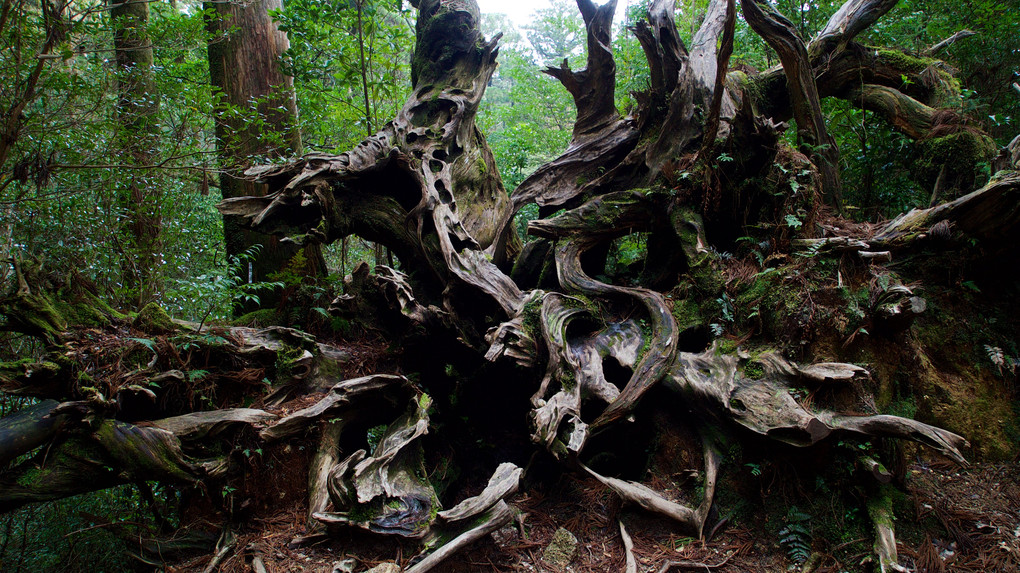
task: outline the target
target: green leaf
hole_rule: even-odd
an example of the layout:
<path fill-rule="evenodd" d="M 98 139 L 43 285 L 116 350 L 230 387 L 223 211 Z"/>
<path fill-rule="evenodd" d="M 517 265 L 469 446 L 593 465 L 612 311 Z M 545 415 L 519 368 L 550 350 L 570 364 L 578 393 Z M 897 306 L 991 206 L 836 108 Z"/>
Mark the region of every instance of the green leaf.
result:
<path fill-rule="evenodd" d="M 155 353 L 156 351 L 156 344 L 153 340 L 149 339 L 139 338 L 129 338 L 127 339 L 141 344 L 147 348 L 151 351 Z"/>

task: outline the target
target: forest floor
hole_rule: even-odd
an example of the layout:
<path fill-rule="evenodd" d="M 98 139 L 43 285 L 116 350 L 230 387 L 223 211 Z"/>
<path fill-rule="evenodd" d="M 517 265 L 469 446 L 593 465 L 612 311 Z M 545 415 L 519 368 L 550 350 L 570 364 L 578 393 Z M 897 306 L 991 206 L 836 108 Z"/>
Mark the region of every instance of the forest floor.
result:
<path fill-rule="evenodd" d="M 625 570 L 626 556 L 618 524 L 622 521 L 632 538 L 639 573 L 674 571 L 725 571 L 773 573 L 804 570 L 788 556 L 788 548 L 782 543 L 769 499 L 757 508 L 743 508 L 739 515 L 718 523 L 703 542 L 679 534 L 670 521 L 636 509 L 623 507 L 615 496 L 592 479 L 566 473 L 557 481 L 520 492 L 510 501 L 519 512 L 517 522 L 484 538 L 441 565 L 439 570 L 451 573 L 513 572 L 588 573 Z M 908 468 L 906 499 L 913 508 L 896 514 L 900 563 L 917 572 L 1014 572 L 1020 570 L 1020 463 L 978 464 L 962 469 L 946 464 L 915 463 Z M 290 547 L 291 539 L 304 533 L 305 515 L 301 502 L 254 522 L 254 526 L 240 536 L 235 553 L 221 564 L 220 572 L 252 571 L 250 560 L 257 554 L 271 572 L 360 572 L 385 562 L 406 565 L 415 550 L 413 544 L 395 542 L 355 531 L 339 531 L 331 540 L 303 547 Z M 818 536 L 811 539 L 811 572 L 870 571 L 871 538 L 866 536 L 843 542 Z M 547 564 L 543 556 L 555 532 L 562 527 L 578 538 L 576 553 L 566 569 Z M 203 571 L 211 557 L 206 555 L 169 568 L 170 572 Z"/>

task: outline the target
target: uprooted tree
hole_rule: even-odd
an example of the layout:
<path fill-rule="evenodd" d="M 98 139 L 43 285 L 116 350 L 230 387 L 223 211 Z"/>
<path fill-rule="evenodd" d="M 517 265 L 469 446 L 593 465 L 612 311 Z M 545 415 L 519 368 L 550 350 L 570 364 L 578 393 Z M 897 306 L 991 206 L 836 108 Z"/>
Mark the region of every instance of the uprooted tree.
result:
<path fill-rule="evenodd" d="M 810 43 L 768 6 L 742 0 L 743 19 L 778 53 L 783 66 L 753 76 L 728 70 L 738 9 L 733 0 L 713 0 L 689 47 L 677 34 L 672 2 L 656 0 L 634 32 L 646 54 L 651 84 L 626 117 L 614 107 L 615 66 L 609 40 L 616 3 L 577 2 L 587 28 L 588 66 L 546 69 L 572 94 L 578 113 L 569 147 L 508 194 L 474 116 L 496 64 L 497 42 L 482 37 L 473 0 L 420 0 L 411 95 L 399 114 L 375 135 L 341 155 L 311 155 L 286 165 L 255 168 L 248 173 L 271 189 L 267 196 L 227 199 L 219 207 L 225 215 L 242 216 L 255 231 L 286 236 L 296 244 L 325 244 L 353 234 L 388 246 L 401 267 L 362 268 L 351 275 L 329 312 L 363 319 L 400 349 L 373 373 L 345 379 L 350 352 L 286 328 L 212 328 L 172 321 L 150 306 L 132 324 L 152 338 L 127 338 L 125 319 L 97 300 L 79 281 L 48 276 L 37 261 L 21 261 L 3 309 L 9 328 L 44 339 L 50 358 L 4 365 L 3 391 L 42 398 L 38 404 L 0 421 L 0 455 L 8 466 L 0 480 L 0 511 L 120 484 L 153 480 L 200 485 L 238 520 L 237 490 L 248 465 L 238 451 L 274 447 L 298 436 L 317 435 L 307 480 L 308 538 L 327 535 L 338 524 L 421 540 L 421 553 L 408 570 L 421 572 L 512 519 L 506 499 L 520 486 L 522 459 L 500 459 L 500 447 L 480 452 L 472 467 L 492 476 L 477 495 L 458 500 L 459 489 L 432 477 L 472 432 L 533 445 L 571 470 L 590 475 L 628 502 L 672 518 L 690 535 L 701 536 L 709 523 L 725 441 L 776 440 L 808 451 L 837 435 L 914 440 L 962 464 L 965 438 L 931 425 L 892 415 L 851 415 L 814 409 L 795 398 L 793 386 L 843 384 L 864 390 L 868 369 L 839 362 L 799 364 L 776 352 L 754 355 L 720 346 L 689 304 L 664 296 L 682 281 L 709 279 L 719 255 L 745 236 L 820 256 L 849 253 L 861 265 L 935 247 L 945 251 L 980 242 L 986 258 L 1012 257 L 1018 220 L 1017 145 L 998 159 L 1004 168 L 987 186 L 932 208 L 903 215 L 868 238 L 828 232 L 815 222 L 827 205 L 838 209 L 841 193 L 837 150 L 826 130 L 819 98 L 838 97 L 877 112 L 932 153 L 974 151 L 943 158 L 935 193 L 970 192 L 975 162 L 995 152 L 988 137 L 941 103 L 958 88 L 949 72 L 933 60 L 861 45 L 854 39 L 896 4 L 888 0 L 849 0 Z M 620 446 L 610 437 L 651 422 L 638 416 L 652 392 L 686 408 L 674 412 L 702 438 L 704 501 L 689 507 L 596 460 L 602 449 Z M 890 331 L 906 329 L 925 303 L 904 285 L 891 285 L 873 307 L 874 323 Z M 648 246 L 639 267 L 607 268 L 607 256 L 614 241 L 636 233 Z M 879 502 L 875 517 L 878 560 L 884 570 L 898 567 L 891 521 Z M 528 223 L 529 242 L 520 239 L 512 220 L 524 206 L 538 203 L 540 217 Z M 792 150 L 780 136 L 793 119 L 800 149 Z M 221 368 L 214 385 L 188 370 Z M 878 460 L 869 460 L 875 476 L 889 481 Z"/>

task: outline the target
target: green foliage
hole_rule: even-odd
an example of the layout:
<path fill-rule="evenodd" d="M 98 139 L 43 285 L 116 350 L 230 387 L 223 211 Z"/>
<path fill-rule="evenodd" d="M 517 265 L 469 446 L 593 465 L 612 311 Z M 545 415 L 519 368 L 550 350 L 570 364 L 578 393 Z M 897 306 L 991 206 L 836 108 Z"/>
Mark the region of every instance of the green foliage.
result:
<path fill-rule="evenodd" d="M 177 280 L 174 288 L 168 295 L 174 314 L 192 320 L 197 320 L 203 325 L 207 319 L 225 320 L 232 316 L 234 307 L 249 303 L 259 304 L 259 294 L 284 287 L 284 282 L 247 282 L 248 264 L 254 260 L 262 246 L 256 245 L 236 257 L 232 257 L 225 269 L 217 272 Z"/>
<path fill-rule="evenodd" d="M 98 286 L 105 299 L 137 308 L 141 288 L 159 298 L 163 281 L 210 262 L 219 242 L 218 217 L 211 208 L 217 197 L 208 193 L 200 153 L 210 145 L 207 130 L 211 125 L 204 29 L 201 13 L 186 12 L 163 4 L 152 4 L 148 34 L 157 47 L 153 64 L 158 112 L 158 139 L 120 137 L 119 102 L 112 92 L 122 71 L 110 65 L 107 45 L 113 31 L 100 2 L 71 3 L 60 18 L 49 19 L 30 3 L 14 3 L 0 34 L 0 63 L 6 88 L 0 91 L 0 108 L 8 110 L 25 105 L 14 140 L 4 142 L 0 170 L 0 199 L 6 224 L 0 246 L 0 259 L 14 251 L 45 254 L 50 269 L 74 268 Z M 133 182 L 143 188 L 144 210 L 163 222 L 151 234 L 157 267 L 140 270 L 139 263 L 153 258 L 130 243 L 122 232 L 133 205 L 123 202 L 117 194 Z M 154 168 L 122 169 L 126 158 L 138 153 L 151 155 Z M 33 70 L 39 65 L 38 83 L 29 90 Z M 144 275 L 151 285 L 129 285 Z"/>
<path fill-rule="evenodd" d="M 410 89 L 409 57 L 413 47 L 414 35 L 411 9 L 392 10 L 392 3 L 361 0 L 347 3 L 328 0 L 294 0 L 286 2 L 285 9 L 274 15 L 281 29 L 289 35 L 290 47 L 285 56 L 286 69 L 294 78 L 301 119 L 300 127 L 305 145 L 314 150 L 344 150 L 352 147 L 391 118 L 402 105 Z"/>
<path fill-rule="evenodd" d="M 136 486 L 127 485 L 82 495 L 66 499 L 22 508 L 0 516 L 0 529 L 3 540 L 0 544 L 0 567 L 8 573 L 28 573 L 42 571 L 60 571 L 70 573 L 116 573 L 133 569 L 135 563 L 127 553 L 124 538 L 137 538 L 139 534 L 151 535 L 156 529 L 153 516 L 139 494 Z M 158 504 L 173 503 L 174 493 L 158 488 L 154 492 Z"/>
<path fill-rule="evenodd" d="M 501 31 L 505 34 L 499 53 L 499 66 L 484 96 L 478 112 L 477 121 L 494 153 L 504 184 L 508 191 L 513 189 L 539 166 L 555 157 L 564 150 L 569 140 L 576 113 L 571 97 L 556 80 L 542 73 L 531 44 L 527 43 L 507 19 L 487 15 L 483 20 L 482 31 L 488 36 Z M 529 36 L 546 45 L 546 49 L 553 50 L 552 45 L 562 45 L 558 50 L 567 50 L 573 63 L 581 62 L 577 41 L 552 37 L 570 32 L 557 30 L 554 23 L 562 16 L 559 8 L 544 13 L 554 21 L 539 21 L 529 31 Z"/>
<path fill-rule="evenodd" d="M 801 512 L 795 507 L 790 507 L 785 520 L 785 526 L 777 533 L 780 537 L 780 543 L 793 563 L 803 563 L 811 554 L 812 533 L 810 527 L 811 515 Z"/>

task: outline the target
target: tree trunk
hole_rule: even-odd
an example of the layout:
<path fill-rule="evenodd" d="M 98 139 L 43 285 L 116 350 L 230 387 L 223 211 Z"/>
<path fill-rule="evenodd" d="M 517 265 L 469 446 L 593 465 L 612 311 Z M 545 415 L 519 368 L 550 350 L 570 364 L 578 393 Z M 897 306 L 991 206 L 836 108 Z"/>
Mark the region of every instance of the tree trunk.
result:
<path fill-rule="evenodd" d="M 128 170 L 124 187 L 118 190 L 118 205 L 121 211 L 121 233 L 126 243 L 122 253 L 122 275 L 129 308 L 141 308 L 161 291 L 160 279 L 162 208 L 162 193 L 153 177 L 153 171 L 149 170 L 158 154 L 159 138 L 159 96 L 152 77 L 153 51 L 148 31 L 149 17 L 149 3 L 142 0 L 111 0 L 110 16 L 114 34 L 117 68 L 117 94 L 118 146 L 134 169 Z"/>
<path fill-rule="evenodd" d="M 268 187 L 240 174 L 255 163 L 299 153 L 302 147 L 292 78 L 283 73 L 280 58 L 289 46 L 285 33 L 278 30 L 268 12 L 282 8 L 281 0 L 259 0 L 251 3 L 225 2 L 207 2 L 204 7 L 212 12 L 207 24 L 210 35 L 208 48 L 211 83 L 222 99 L 221 109 L 230 113 L 217 113 L 216 132 L 222 164 L 220 186 L 223 198 L 265 195 Z M 282 242 L 278 237 L 250 231 L 236 217 L 224 216 L 224 233 L 227 255 L 235 258 L 258 244 L 262 246 L 247 269 L 241 269 L 242 279 L 248 282 L 263 282 L 290 264 L 298 263 L 293 270 L 299 274 L 314 276 L 325 274 L 325 264 L 318 246 L 312 245 L 302 247 Z M 270 296 L 262 305 L 275 303 Z M 304 259 L 294 259 L 300 253 Z"/>

